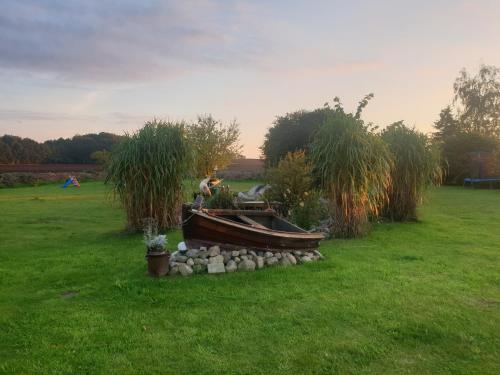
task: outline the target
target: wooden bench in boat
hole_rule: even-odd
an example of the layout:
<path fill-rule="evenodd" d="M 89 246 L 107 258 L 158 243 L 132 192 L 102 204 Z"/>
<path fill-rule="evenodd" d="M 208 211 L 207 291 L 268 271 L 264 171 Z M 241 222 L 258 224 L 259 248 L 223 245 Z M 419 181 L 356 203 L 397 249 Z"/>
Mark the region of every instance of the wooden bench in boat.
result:
<path fill-rule="evenodd" d="M 268 228 L 246 216 L 242 215 L 238 215 L 237 217 L 244 222 L 254 227 L 262 229 L 268 229 Z"/>

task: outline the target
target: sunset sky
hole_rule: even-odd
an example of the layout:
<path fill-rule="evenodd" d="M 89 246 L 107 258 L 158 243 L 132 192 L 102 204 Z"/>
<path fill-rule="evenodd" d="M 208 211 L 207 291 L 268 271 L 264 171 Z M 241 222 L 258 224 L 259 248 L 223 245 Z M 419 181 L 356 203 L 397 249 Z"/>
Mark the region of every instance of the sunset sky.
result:
<path fill-rule="evenodd" d="M 347 109 L 352 110 L 365 94 L 373 92 L 375 97 L 364 112 L 364 118 L 383 127 L 394 121 L 403 120 L 425 132 L 431 131 L 440 109 L 451 103 L 453 81 L 463 67 L 474 73 L 481 63 L 500 66 L 500 1 L 246 1 L 75 1 L 61 0 L 34 1 L 2 0 L 0 4 L 0 135 L 6 133 L 42 140 L 92 132 L 107 131 L 120 134 L 139 128 L 145 120 L 155 117 L 177 120 L 194 120 L 197 114 L 211 113 L 214 117 L 226 121 L 236 119 L 241 125 L 244 154 L 249 157 L 258 157 L 264 134 L 276 116 L 300 109 L 313 109 L 337 96 L 341 97 Z"/>

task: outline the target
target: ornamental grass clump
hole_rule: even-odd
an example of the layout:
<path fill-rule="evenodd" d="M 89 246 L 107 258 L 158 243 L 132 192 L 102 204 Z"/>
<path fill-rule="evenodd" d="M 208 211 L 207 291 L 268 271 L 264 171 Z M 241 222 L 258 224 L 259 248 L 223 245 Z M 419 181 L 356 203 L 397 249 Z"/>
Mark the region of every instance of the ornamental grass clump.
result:
<path fill-rule="evenodd" d="M 417 220 L 416 207 L 422 199 L 425 190 L 429 185 L 442 183 L 442 170 L 438 150 L 431 145 L 426 135 L 408 127 L 401 121 L 388 126 L 382 133 L 382 138 L 387 144 L 392 155 L 393 163 L 391 169 L 391 183 L 388 189 L 388 200 L 384 207 L 382 215 L 390 219 L 396 221 Z"/>
<path fill-rule="evenodd" d="M 152 218 L 157 222 L 159 231 L 178 226 L 183 195 L 183 179 L 190 172 L 193 158 L 191 150 L 186 139 L 183 123 L 173 123 L 155 120 L 146 123 L 144 127 L 134 134 L 126 136 L 111 156 L 106 182 L 111 184 L 116 197 L 120 200 L 125 209 L 127 217 L 127 227 L 131 230 L 141 230 L 144 218 Z"/>
<path fill-rule="evenodd" d="M 333 225 L 331 229 L 333 237 L 342 237 L 346 238 L 359 236 L 367 232 L 370 217 L 378 215 L 379 209 L 387 200 L 387 192 L 390 182 L 390 173 L 391 159 L 387 148 L 380 138 L 368 130 L 361 120 L 350 114 L 336 113 L 328 118 L 320 128 L 311 147 L 311 157 L 315 175 L 329 202 L 329 208 Z"/>

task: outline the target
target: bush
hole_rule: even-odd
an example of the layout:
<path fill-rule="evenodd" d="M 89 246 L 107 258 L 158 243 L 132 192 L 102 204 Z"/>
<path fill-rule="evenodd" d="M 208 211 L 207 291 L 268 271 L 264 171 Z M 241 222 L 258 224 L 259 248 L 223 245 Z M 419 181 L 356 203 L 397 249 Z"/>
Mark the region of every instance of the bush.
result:
<path fill-rule="evenodd" d="M 28 173 L 22 172 L 24 173 L 0 173 L 0 187 L 8 188 L 13 187 L 26 185 L 31 186 L 36 186 L 40 181 L 36 174 L 32 173 Z"/>
<path fill-rule="evenodd" d="M 312 189 L 312 169 L 310 165 L 306 160 L 304 151 L 288 152 L 285 157 L 278 163 L 277 167 L 269 168 L 266 172 L 266 182 L 272 186 L 266 193 L 266 198 L 274 201 L 278 201 L 282 203 L 281 212 L 284 216 L 291 216 L 291 211 L 293 207 L 299 204 L 299 202 L 304 202 L 307 195 Z"/>
<path fill-rule="evenodd" d="M 430 144 L 426 135 L 415 130 L 407 127 L 400 121 L 387 127 L 382 133 L 382 139 L 388 144 L 393 160 L 391 171 L 391 183 L 388 188 L 388 201 L 383 210 L 384 216 L 394 221 L 416 220 L 416 207 L 421 200 L 425 188 L 431 184 L 441 182 L 442 173 L 438 153 Z"/>
<path fill-rule="evenodd" d="M 230 191 L 228 187 L 223 186 L 214 193 L 211 197 L 207 199 L 204 205 L 206 208 L 213 209 L 230 209 L 234 208 L 234 196 Z"/>
<path fill-rule="evenodd" d="M 127 225 L 129 229 L 138 230 L 142 229 L 143 218 L 153 218 L 158 224 L 158 229 L 163 230 L 177 226 L 179 222 L 181 205 L 183 200 L 183 180 L 192 166 L 192 152 L 188 145 L 183 124 L 166 122 L 154 120 L 146 123 L 144 127 L 134 134 L 126 137 L 111 156 L 106 182 L 111 183 L 115 196 L 119 197 L 126 211 L 127 217 Z"/>
<path fill-rule="evenodd" d="M 320 128 L 311 148 L 311 155 L 315 174 L 321 187 L 329 200 L 329 207 L 333 222 L 332 234 L 337 237 L 356 237 L 365 233 L 368 228 L 370 215 L 378 215 L 380 207 L 384 205 L 387 199 L 387 191 L 390 181 L 391 158 L 387 147 L 380 138 L 369 131 L 362 121 L 352 115 L 338 112 L 328 118 L 326 122 Z"/>
<path fill-rule="evenodd" d="M 320 192 L 314 190 L 305 194 L 304 200 L 299 202 L 292 207 L 291 212 L 291 221 L 300 227 L 308 230 L 317 226 L 320 222 L 328 217 L 328 209 L 324 202 L 322 201 Z"/>
<path fill-rule="evenodd" d="M 441 145 L 442 155 L 446 170 L 446 178 L 445 182 L 448 184 L 462 184 L 465 178 L 480 176 L 474 176 L 471 154 L 479 152 L 488 153 L 494 155 L 500 151 L 500 142 L 497 138 L 474 133 L 461 133 L 456 135 L 446 138 Z M 495 169 L 499 168 L 498 165 L 493 167 L 491 171 L 484 171 L 489 177 L 493 177 L 496 173 Z"/>

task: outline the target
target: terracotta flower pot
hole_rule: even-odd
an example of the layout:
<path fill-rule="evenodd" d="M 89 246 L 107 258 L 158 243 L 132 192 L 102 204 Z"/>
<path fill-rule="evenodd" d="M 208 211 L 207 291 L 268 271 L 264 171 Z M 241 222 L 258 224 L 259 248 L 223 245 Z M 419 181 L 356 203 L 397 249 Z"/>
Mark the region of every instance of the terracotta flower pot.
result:
<path fill-rule="evenodd" d="M 170 253 L 164 251 L 162 252 L 149 252 L 146 256 L 148 263 L 148 272 L 150 276 L 155 277 L 159 277 L 163 276 L 167 274 L 169 270 L 169 265 Z"/>

